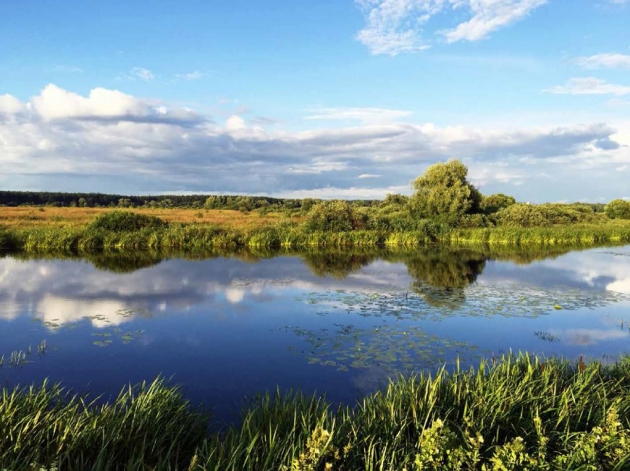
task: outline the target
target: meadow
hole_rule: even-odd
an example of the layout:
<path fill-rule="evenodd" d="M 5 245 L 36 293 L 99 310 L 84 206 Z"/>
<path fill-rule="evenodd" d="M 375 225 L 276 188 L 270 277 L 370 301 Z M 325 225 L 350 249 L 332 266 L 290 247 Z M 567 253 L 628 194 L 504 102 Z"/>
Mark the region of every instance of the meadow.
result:
<path fill-rule="evenodd" d="M 112 401 L 75 395 L 58 385 L 46 384 L 3 391 L 0 406 L 0 468 L 15 470 L 232 470 L 236 471 L 401 470 L 599 470 L 624 470 L 630 465 L 630 360 L 622 357 L 616 365 L 572 363 L 563 360 L 511 355 L 482 362 L 476 369 L 457 369 L 451 374 L 440 368 L 433 376 L 425 374 L 393 380 L 387 388 L 366 397 L 352 407 L 331 405 L 324 397 L 277 391 L 248 400 L 244 405 L 241 423 L 210 433 L 211 417 L 185 401 L 180 390 L 160 378 L 152 383 L 125 387 Z"/>
<path fill-rule="evenodd" d="M 327 219 L 325 224 L 313 223 L 313 216 L 300 214 L 243 212 L 231 210 L 165 209 L 138 208 L 130 209 L 37 207 L 0 207 L 0 250 L 44 253 L 53 251 L 85 254 L 112 251 L 122 252 L 132 250 L 179 251 L 297 248 L 389 247 L 396 248 L 425 246 L 430 244 L 498 246 L 515 248 L 565 246 L 578 247 L 630 243 L 630 220 L 611 220 L 602 215 L 598 219 L 542 226 L 528 226 L 506 225 L 487 227 L 460 227 L 429 219 L 407 221 L 400 227 L 384 226 L 378 217 L 364 217 L 364 223 L 356 227 L 338 228 Z M 348 221 L 342 212 L 334 215 L 341 221 Z"/>

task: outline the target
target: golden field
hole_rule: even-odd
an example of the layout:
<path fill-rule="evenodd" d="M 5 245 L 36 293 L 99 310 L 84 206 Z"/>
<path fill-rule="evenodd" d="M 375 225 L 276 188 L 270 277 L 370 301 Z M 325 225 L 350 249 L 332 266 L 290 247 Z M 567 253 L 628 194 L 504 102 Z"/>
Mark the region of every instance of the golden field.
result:
<path fill-rule="evenodd" d="M 269 213 L 263 216 L 256 212 L 244 213 L 234 210 L 179 209 L 139 208 L 91 208 L 69 207 L 39 207 L 21 206 L 19 207 L 0 207 L 0 226 L 17 229 L 23 229 L 47 227 L 59 227 L 78 226 L 88 224 L 98 216 L 115 209 L 134 212 L 158 217 L 167 222 L 188 223 L 200 223 L 215 224 L 230 228 L 246 229 L 268 225 L 287 219 L 284 214 L 276 213 Z M 296 221 L 302 218 L 291 218 Z"/>

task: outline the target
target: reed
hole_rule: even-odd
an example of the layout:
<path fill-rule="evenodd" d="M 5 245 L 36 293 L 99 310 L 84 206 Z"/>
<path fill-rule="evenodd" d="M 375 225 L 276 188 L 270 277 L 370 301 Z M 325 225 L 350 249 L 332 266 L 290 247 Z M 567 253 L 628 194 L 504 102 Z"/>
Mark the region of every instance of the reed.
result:
<path fill-rule="evenodd" d="M 318 395 L 306 396 L 298 392 L 264 394 L 245 404 L 241 422 L 217 433 L 207 433 L 208 419 L 184 400 L 178 388 L 169 387 L 162 379 L 133 388 L 126 387 L 111 404 L 71 394 L 56 384 L 2 391 L 0 407 L 0 469 L 137 470 L 210 470 L 257 471 L 425 469 L 477 470 L 504 469 L 510 470 L 531 469 L 551 470 L 584 469 L 625 470 L 630 466 L 630 358 L 625 357 L 613 365 L 546 359 L 520 354 L 482 362 L 477 368 L 453 370 L 394 379 L 386 388 L 362 399 L 354 407 L 334 406 Z"/>
<path fill-rule="evenodd" d="M 42 253 L 57 251 L 70 251 L 80 254 L 116 251 L 156 250 L 160 251 L 239 250 L 246 247 L 261 249 L 320 247 L 324 248 L 369 247 L 407 248 L 438 244 L 455 246 L 472 245 L 495 247 L 538 248 L 565 247 L 592 247 L 597 245 L 630 243 L 630 223 L 611 221 L 605 224 L 593 225 L 580 224 L 525 228 L 513 227 L 500 227 L 468 229 L 452 228 L 436 224 L 422 224 L 414 231 L 390 232 L 379 230 L 360 229 L 342 232 L 309 231 L 305 225 L 290 220 L 274 224 L 264 224 L 257 227 L 243 228 L 222 225 L 199 223 L 172 223 L 141 228 L 134 230 L 110 230 L 93 224 L 88 226 L 40 227 L 32 229 L 0 228 L 0 250 Z"/>

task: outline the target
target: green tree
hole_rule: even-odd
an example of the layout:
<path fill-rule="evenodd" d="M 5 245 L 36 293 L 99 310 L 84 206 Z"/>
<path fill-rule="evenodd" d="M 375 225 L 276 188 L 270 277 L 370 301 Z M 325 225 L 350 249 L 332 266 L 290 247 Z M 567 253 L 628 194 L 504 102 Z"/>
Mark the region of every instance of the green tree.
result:
<path fill-rule="evenodd" d="M 495 194 L 483 197 L 481 204 L 481 208 L 485 214 L 490 214 L 495 213 L 501 209 L 505 208 L 512 205 L 516 203 L 515 197 L 505 195 L 501 193 L 497 193 L 499 194 Z"/>
<path fill-rule="evenodd" d="M 451 224 L 456 224 L 465 214 L 475 214 L 481 211 L 482 194 L 467 180 L 468 169 L 462 162 L 452 159 L 445 163 L 438 163 L 429 167 L 424 174 L 414 181 L 413 186 L 416 191 L 409 200 L 412 212 L 416 217 L 436 219 Z"/>
<path fill-rule="evenodd" d="M 630 219 L 630 202 L 625 200 L 619 199 L 615 199 L 607 204 L 604 211 L 607 216 L 612 219 Z"/>

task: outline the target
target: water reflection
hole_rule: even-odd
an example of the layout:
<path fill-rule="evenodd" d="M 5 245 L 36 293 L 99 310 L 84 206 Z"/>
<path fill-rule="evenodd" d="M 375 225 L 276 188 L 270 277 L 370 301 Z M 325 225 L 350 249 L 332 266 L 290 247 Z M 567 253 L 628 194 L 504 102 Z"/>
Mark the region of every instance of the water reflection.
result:
<path fill-rule="evenodd" d="M 48 355 L 15 372 L 3 367 L 0 380 L 27 382 L 49 376 L 77 387 L 88 385 L 96 392 L 117 391 L 121 384 L 149 379 L 161 373 L 185 385 L 191 398 L 215 404 L 231 404 L 241 397 L 277 386 L 329 391 L 331 400 L 351 401 L 360 392 L 379 386 L 391 374 L 432 367 L 460 358 L 473 362 L 478 356 L 518 349 L 574 358 L 616 356 L 629 350 L 630 247 L 563 253 L 559 251 L 524 253 L 478 249 L 451 250 L 428 248 L 405 252 L 375 251 L 242 252 L 188 255 L 191 260 L 143 252 L 124 257 L 100 255 L 81 260 L 70 254 L 61 259 L 0 258 L 0 355 L 37 346 L 45 339 Z"/>

